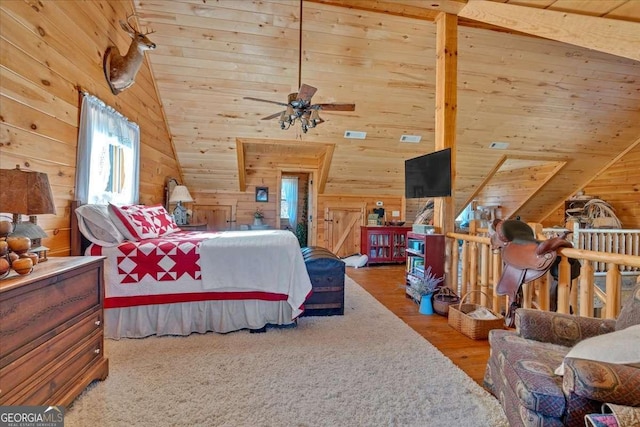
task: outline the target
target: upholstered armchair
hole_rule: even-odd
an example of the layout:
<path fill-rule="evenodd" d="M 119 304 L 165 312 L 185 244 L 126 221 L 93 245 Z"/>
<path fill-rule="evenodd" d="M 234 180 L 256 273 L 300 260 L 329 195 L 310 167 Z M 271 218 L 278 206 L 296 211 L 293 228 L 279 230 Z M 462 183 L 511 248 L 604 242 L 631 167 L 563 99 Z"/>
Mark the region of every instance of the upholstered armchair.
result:
<path fill-rule="evenodd" d="M 517 309 L 516 314 L 516 331 L 492 330 L 489 336 L 491 351 L 484 379 L 485 387 L 499 399 L 512 427 L 585 426 L 585 414 L 600 413 L 603 402 L 635 407 L 640 407 L 640 285 L 634 289 L 633 294 L 625 303 L 617 321 L 567 315 L 530 309 Z"/>

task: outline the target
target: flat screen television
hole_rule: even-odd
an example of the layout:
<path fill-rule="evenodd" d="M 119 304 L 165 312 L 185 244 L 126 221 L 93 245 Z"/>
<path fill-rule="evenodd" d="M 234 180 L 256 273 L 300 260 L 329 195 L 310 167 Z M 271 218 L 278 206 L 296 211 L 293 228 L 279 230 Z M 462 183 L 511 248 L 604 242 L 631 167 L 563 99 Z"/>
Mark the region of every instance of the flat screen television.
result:
<path fill-rule="evenodd" d="M 442 197 L 451 196 L 451 148 L 442 150 L 410 159 L 405 160 L 405 195 L 406 199 L 432 197 Z"/>

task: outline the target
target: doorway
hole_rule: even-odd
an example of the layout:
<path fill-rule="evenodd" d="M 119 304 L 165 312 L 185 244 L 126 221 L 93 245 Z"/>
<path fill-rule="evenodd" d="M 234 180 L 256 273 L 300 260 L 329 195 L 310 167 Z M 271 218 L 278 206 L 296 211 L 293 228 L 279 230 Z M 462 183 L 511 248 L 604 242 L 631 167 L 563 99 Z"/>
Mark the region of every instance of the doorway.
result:
<path fill-rule="evenodd" d="M 287 229 L 294 233 L 298 239 L 301 247 L 315 245 L 314 216 L 315 196 L 314 175 L 314 171 L 305 171 L 281 170 L 279 176 L 279 194 L 277 210 L 278 210 L 279 229 Z M 294 202 L 290 201 L 292 192 L 288 190 L 294 180 L 296 184 L 295 198 Z M 291 216 L 291 207 L 295 207 L 294 215 L 295 219 L 292 223 Z"/>

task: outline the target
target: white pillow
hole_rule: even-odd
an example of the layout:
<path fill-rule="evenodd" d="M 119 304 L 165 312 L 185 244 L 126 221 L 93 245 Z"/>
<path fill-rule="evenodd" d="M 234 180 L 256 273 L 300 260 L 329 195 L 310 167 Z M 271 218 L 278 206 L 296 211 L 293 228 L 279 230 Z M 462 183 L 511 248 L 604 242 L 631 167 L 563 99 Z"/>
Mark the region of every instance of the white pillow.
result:
<path fill-rule="evenodd" d="M 342 259 L 346 266 L 350 267 L 354 267 L 357 268 L 365 266 L 368 261 L 368 256 L 366 255 L 357 255 L 357 254 Z"/>
<path fill-rule="evenodd" d="M 116 246 L 126 239 L 111 220 L 106 205 L 96 205 L 88 204 L 76 208 L 75 212 L 78 219 L 78 226 L 81 233 L 91 242 L 104 247 L 109 247 Z"/>
<path fill-rule="evenodd" d="M 640 325 L 634 325 L 621 330 L 592 337 L 581 341 L 573 347 L 565 357 L 591 360 L 619 364 L 636 365 L 640 367 Z M 564 375 L 564 361 L 555 371 L 556 375 Z"/>

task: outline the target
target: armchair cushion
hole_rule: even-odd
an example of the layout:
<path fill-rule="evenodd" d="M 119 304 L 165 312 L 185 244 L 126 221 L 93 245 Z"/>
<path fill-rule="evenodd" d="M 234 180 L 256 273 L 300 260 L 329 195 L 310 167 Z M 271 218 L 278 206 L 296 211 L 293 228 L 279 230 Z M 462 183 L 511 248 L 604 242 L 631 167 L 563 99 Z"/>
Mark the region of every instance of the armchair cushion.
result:
<path fill-rule="evenodd" d="M 614 332 L 616 323 L 615 320 L 590 318 L 552 312 L 547 312 L 534 309 L 527 309 L 521 308 L 516 311 L 516 331 L 518 335 L 526 339 L 531 339 L 536 341 L 560 345 L 567 347 L 572 347 L 579 342 L 584 339 L 600 335 L 605 333 Z"/>
<path fill-rule="evenodd" d="M 598 361 L 617 364 L 629 364 L 640 368 L 640 325 L 634 325 L 625 329 L 589 338 L 578 343 L 566 354 L 565 358 L 574 358 Z M 555 371 L 556 375 L 564 375 L 564 361 Z"/>

